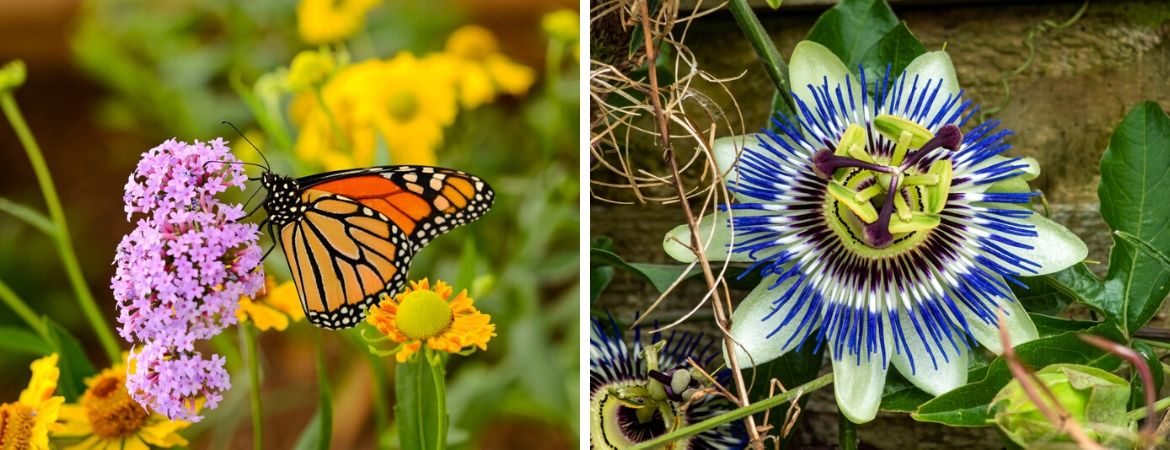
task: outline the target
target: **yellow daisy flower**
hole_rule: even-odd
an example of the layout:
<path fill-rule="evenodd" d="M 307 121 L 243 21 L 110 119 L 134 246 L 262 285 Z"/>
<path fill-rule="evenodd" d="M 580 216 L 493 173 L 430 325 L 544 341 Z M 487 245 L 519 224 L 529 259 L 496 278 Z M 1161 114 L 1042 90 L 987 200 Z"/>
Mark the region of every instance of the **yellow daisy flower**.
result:
<path fill-rule="evenodd" d="M 426 278 L 417 282 L 411 282 L 411 286 L 393 298 L 383 298 L 380 304 L 369 311 L 366 320 L 380 332 L 400 344 L 395 355 L 398 362 L 405 362 L 421 349 L 424 342 L 430 350 L 452 353 L 461 353 L 465 348 L 476 347 L 485 351 L 488 342 L 495 335 L 495 325 L 490 323 L 490 316 L 482 313 L 473 306 L 473 301 L 464 289 L 452 299 L 453 288 L 443 281 L 437 281 L 432 289 Z"/>
<path fill-rule="evenodd" d="M 446 43 L 446 53 L 440 53 L 428 56 L 427 59 L 444 60 L 449 59 L 450 63 L 445 66 L 455 71 L 452 75 L 459 88 L 460 102 L 465 108 L 472 109 L 494 99 L 498 90 L 513 95 L 521 95 L 527 92 L 535 78 L 533 69 L 513 62 L 499 51 L 496 39 L 486 28 L 474 25 L 468 25 L 458 29 L 450 35 Z"/>
<path fill-rule="evenodd" d="M 151 448 L 168 448 L 188 445 L 188 441 L 177 432 L 191 425 L 187 421 L 173 421 L 138 404 L 131 398 L 125 386 L 127 370 L 123 362 L 86 379 L 87 389 L 77 404 L 65 404 L 59 412 L 63 427 L 53 433 L 54 438 L 76 442 L 64 448 L 68 450 L 96 449 L 147 450 Z M 123 354 L 124 361 L 129 354 Z"/>
<path fill-rule="evenodd" d="M 547 14 L 542 17 L 542 27 L 544 31 L 552 37 L 561 41 L 568 42 L 575 42 L 579 40 L 579 25 L 580 17 L 576 11 L 568 9 L 562 9 Z"/>
<path fill-rule="evenodd" d="M 241 297 L 239 307 L 236 313 L 237 319 L 242 322 L 248 320 L 252 322 L 256 328 L 263 332 L 272 329 L 283 332 L 291 322 L 298 322 L 304 318 L 304 313 L 299 302 L 299 298 L 293 283 L 289 281 L 276 285 L 273 278 L 267 277 L 265 281 L 265 289 L 263 294 L 255 299 L 246 296 Z"/>
<path fill-rule="evenodd" d="M 21 393 L 17 402 L 0 404 L 0 449 L 27 449 L 40 450 L 49 448 L 48 433 L 61 427 L 56 423 L 64 400 L 63 396 L 54 396 L 61 370 L 57 367 L 58 355 L 53 354 L 34 361 L 30 366 L 32 374 L 28 387 Z"/>
<path fill-rule="evenodd" d="M 301 37 L 306 43 L 313 44 L 329 43 L 339 41 L 349 37 L 365 26 L 366 15 L 371 9 L 380 4 L 382 0 L 302 0 L 297 7 L 298 30 Z"/>
<path fill-rule="evenodd" d="M 369 60 L 348 66 L 334 75 L 322 89 L 321 94 L 328 111 L 322 110 L 314 94 L 303 94 L 294 100 L 290 114 L 300 130 L 295 148 L 303 160 L 320 164 L 328 170 L 374 165 L 379 138 L 385 143 L 393 164 L 436 165 L 434 149 L 443 142 L 443 129 L 454 122 L 457 110 L 453 81 L 443 74 L 453 73 L 443 61 L 419 60 L 409 53 L 404 52 L 390 60 Z M 351 154 L 341 151 L 347 144 Z"/>

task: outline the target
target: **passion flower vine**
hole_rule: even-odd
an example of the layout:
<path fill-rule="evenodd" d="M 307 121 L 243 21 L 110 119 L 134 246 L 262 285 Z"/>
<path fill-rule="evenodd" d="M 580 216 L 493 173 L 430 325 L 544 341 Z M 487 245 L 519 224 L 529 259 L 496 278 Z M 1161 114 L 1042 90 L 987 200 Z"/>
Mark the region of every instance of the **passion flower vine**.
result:
<path fill-rule="evenodd" d="M 709 260 L 747 263 L 763 275 L 763 282 L 742 300 L 733 315 L 732 334 L 740 367 L 762 364 L 803 345 L 826 346 L 832 358 L 837 404 L 848 419 L 861 424 L 875 418 L 890 365 L 917 387 L 936 396 L 966 383 L 968 360 L 979 344 L 1000 354 L 997 312 L 1003 310 L 1011 342 L 1017 344 L 1038 338 L 1037 329 L 1008 286 L 1020 277 L 1054 273 L 1084 259 L 1088 248 L 1067 229 L 1033 212 L 1029 204 L 1035 195 L 1026 183 L 1040 173 L 1034 159 L 1002 156 L 1011 146 L 1003 140 L 1012 133 L 993 121 L 967 127 L 978 108 L 962 96 L 948 54 L 937 50 L 917 57 L 899 75 L 867 80 L 864 71 L 855 77 L 827 48 L 809 41 L 798 43 L 791 57 L 789 74 L 797 117 L 776 117 L 775 131 L 718 139 L 713 147 L 716 162 L 737 202 L 704 219 L 698 228 Z M 684 226 L 671 230 L 663 244 L 668 254 L 684 262 L 694 261 L 688 228 Z"/>
<path fill-rule="evenodd" d="M 697 423 L 734 409 L 734 405 L 726 398 L 716 394 L 707 385 L 710 381 L 687 365 L 689 359 L 704 367 L 711 367 L 718 350 L 717 341 L 700 334 L 671 332 L 665 339 L 659 334 L 652 334 L 650 345 L 642 345 L 640 327 L 633 328 L 632 345 L 626 343 L 624 334 L 611 316 L 608 322 L 594 320 L 591 329 L 590 352 L 590 436 L 592 449 L 620 449 L 653 439 L 681 427 Z M 685 440 L 677 441 L 673 449 L 741 449 L 748 443 L 742 421 L 733 421 L 704 431 Z M 715 380 L 725 386 L 730 379 L 729 370 L 714 373 Z"/>

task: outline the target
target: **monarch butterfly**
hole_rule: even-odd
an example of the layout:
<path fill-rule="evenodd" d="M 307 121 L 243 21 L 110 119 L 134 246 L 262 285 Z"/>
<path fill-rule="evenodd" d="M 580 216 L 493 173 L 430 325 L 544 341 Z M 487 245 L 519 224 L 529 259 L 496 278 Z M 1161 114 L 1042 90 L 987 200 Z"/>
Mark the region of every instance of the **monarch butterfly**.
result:
<path fill-rule="evenodd" d="M 273 240 L 279 242 L 286 256 L 306 316 L 315 326 L 332 329 L 350 328 L 361 322 L 365 311 L 384 293 L 394 295 L 404 286 L 412 257 L 434 237 L 481 217 L 492 205 L 495 193 L 482 179 L 458 170 L 423 166 L 382 166 L 323 173 L 300 178 L 284 176 L 265 170 L 259 181 L 267 192 L 262 205 L 269 215 L 264 221 Z"/>

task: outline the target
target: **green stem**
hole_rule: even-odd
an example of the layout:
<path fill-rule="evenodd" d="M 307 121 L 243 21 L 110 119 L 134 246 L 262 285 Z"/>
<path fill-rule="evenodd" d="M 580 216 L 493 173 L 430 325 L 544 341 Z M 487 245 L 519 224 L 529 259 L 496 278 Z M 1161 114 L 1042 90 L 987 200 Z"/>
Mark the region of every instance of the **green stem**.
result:
<path fill-rule="evenodd" d="M 445 394 L 445 359 L 442 355 L 436 354 L 432 361 L 428 350 L 427 358 L 427 362 L 432 366 L 430 371 L 434 385 L 437 399 L 436 404 L 438 410 L 437 415 L 439 419 L 437 424 L 438 430 L 437 434 L 438 438 L 436 450 L 445 450 L 447 441 L 447 418 Z"/>
<path fill-rule="evenodd" d="M 788 93 L 790 92 L 787 66 L 771 38 L 765 30 L 746 0 L 730 0 L 729 8 L 737 23 L 752 46 L 784 102 L 778 102 L 780 112 L 790 117 L 794 116 L 794 106 Z"/>
<path fill-rule="evenodd" d="M 90 323 L 100 343 L 112 362 L 121 361 L 121 352 L 113 333 L 102 316 L 84 278 L 72 244 L 63 210 L 42 152 L 33 136 L 18 107 L 11 91 L 2 91 L 0 95 L 0 106 L 13 128 L 26 151 L 32 165 L 45 200 L 50 216 L 56 227 L 55 243 L 68 277 L 72 285 L 81 310 Z"/>
<path fill-rule="evenodd" d="M 42 337 L 47 337 L 47 331 L 43 323 L 38 317 L 36 313 L 4 282 L 0 279 L 0 301 L 2 301 L 10 308 L 35 331 Z"/>
<path fill-rule="evenodd" d="M 851 421 L 840 411 L 838 411 L 838 421 L 839 425 L 838 434 L 839 445 L 842 450 L 857 450 L 859 441 L 857 427 L 857 425 Z"/>
<path fill-rule="evenodd" d="M 329 450 L 330 446 L 332 429 L 332 412 L 331 397 L 327 369 L 325 362 L 324 350 L 323 329 L 316 333 L 317 337 L 316 362 L 318 378 L 319 404 L 318 409 L 321 413 L 320 418 L 320 434 L 317 447 L 321 450 Z"/>
<path fill-rule="evenodd" d="M 376 444 L 379 449 L 388 450 L 391 448 L 384 439 L 388 432 L 389 428 L 389 408 L 387 402 L 387 397 L 386 366 L 384 360 L 378 356 L 367 352 L 368 358 L 370 362 L 373 376 L 373 399 L 375 418 L 376 439 Z"/>
<path fill-rule="evenodd" d="M 258 331 L 251 322 L 245 321 L 240 325 L 244 340 L 248 359 L 248 369 L 250 388 L 251 409 L 253 432 L 253 448 L 257 450 L 263 450 L 263 414 L 261 396 L 260 374 L 257 337 Z"/>
<path fill-rule="evenodd" d="M 654 448 L 670 442 L 696 435 L 706 430 L 755 414 L 791 401 L 799 396 L 821 388 L 830 384 L 833 380 L 833 374 L 827 374 L 809 382 L 780 394 L 749 405 L 676 430 L 649 441 L 640 443 L 630 448 L 632 450 L 644 450 Z"/>
<path fill-rule="evenodd" d="M 1146 418 L 1146 407 L 1142 407 L 1127 413 L 1127 419 L 1130 421 L 1136 421 Z M 1155 412 L 1164 410 L 1170 406 L 1170 397 L 1159 399 L 1154 404 L 1154 410 Z"/>

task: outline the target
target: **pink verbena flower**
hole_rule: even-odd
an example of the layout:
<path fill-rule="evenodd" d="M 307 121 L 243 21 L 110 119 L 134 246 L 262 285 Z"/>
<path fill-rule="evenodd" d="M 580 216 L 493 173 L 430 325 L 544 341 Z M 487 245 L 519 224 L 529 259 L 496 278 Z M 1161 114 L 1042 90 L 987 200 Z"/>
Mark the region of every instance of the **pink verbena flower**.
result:
<path fill-rule="evenodd" d="M 203 381 L 219 383 L 214 371 L 195 349 L 195 341 L 211 338 L 236 322 L 236 311 L 240 296 L 252 296 L 264 286 L 257 224 L 241 223 L 245 215 L 240 205 L 224 203 L 214 196 L 230 187 L 243 188 L 247 176 L 222 139 L 189 144 L 171 139 L 143 154 L 136 170 L 129 178 L 124 199 L 129 221 L 137 217 L 135 229 L 122 239 L 115 258 L 116 272 L 111 284 L 119 310 L 120 336 L 133 343 L 144 343 L 150 351 L 139 359 L 152 364 L 150 370 L 139 370 L 126 383 L 143 389 L 130 389 L 136 400 L 174 418 L 171 413 L 181 413 L 176 397 L 193 405 L 193 398 L 204 398 L 209 407 L 217 402 L 208 396 L 227 388 L 226 373 L 221 383 L 201 389 L 196 385 L 173 384 Z M 165 381 L 172 384 L 146 388 L 147 385 Z M 183 395 L 159 395 L 173 389 Z"/>
<path fill-rule="evenodd" d="M 170 348 L 151 342 L 131 354 L 126 386 L 129 393 L 138 404 L 149 405 L 155 411 L 163 414 L 173 420 L 198 421 L 203 417 L 197 414 L 203 408 L 214 409 L 222 399 L 222 393 L 230 388 L 230 378 L 225 368 L 226 359 L 214 354 L 207 360 L 198 352 L 175 352 Z"/>

